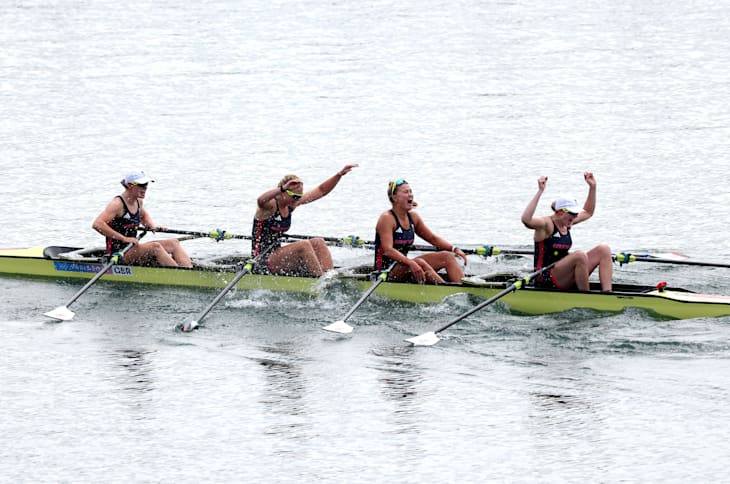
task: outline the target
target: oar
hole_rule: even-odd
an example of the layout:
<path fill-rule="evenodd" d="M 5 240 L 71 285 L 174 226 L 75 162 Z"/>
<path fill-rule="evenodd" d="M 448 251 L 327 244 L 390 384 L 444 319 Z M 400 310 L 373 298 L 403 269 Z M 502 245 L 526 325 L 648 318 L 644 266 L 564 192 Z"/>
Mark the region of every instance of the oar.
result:
<path fill-rule="evenodd" d="M 730 268 L 730 264 L 724 263 L 707 262 L 686 260 L 680 257 L 674 258 L 667 258 L 657 257 L 651 254 L 639 254 L 623 253 L 614 254 L 614 260 L 621 264 L 633 262 L 647 262 L 662 263 L 684 265 Z"/>
<path fill-rule="evenodd" d="M 437 343 L 440 339 L 437 335 L 453 325 L 507 295 L 522 288 L 528 284 L 536 277 L 542 273 L 552 268 L 556 264 L 553 263 L 518 280 L 502 291 L 483 302 L 434 331 L 425 333 L 405 340 L 417 346 L 431 346 Z"/>
<path fill-rule="evenodd" d="M 350 247 L 372 249 L 376 248 L 374 241 L 368 241 L 356 236 L 350 236 L 343 238 L 328 237 L 306 236 L 286 234 L 289 238 L 301 238 L 310 239 L 315 237 L 324 239 L 327 245 L 341 247 Z M 485 245 L 474 248 L 460 248 L 466 255 L 479 255 L 485 257 L 500 255 L 533 255 L 533 250 L 520 250 L 500 249 L 496 247 L 488 245 Z M 444 249 L 429 245 L 423 245 L 416 244 L 409 246 L 409 250 L 424 252 L 436 252 L 443 251 Z"/>
<path fill-rule="evenodd" d="M 232 233 L 221 229 L 213 229 L 207 232 L 168 228 L 162 229 L 155 229 L 156 232 L 198 236 L 199 237 L 208 237 L 218 241 L 232 239 L 240 239 L 251 240 L 252 236 Z M 330 245 L 359 247 L 366 243 L 363 239 L 355 236 L 351 236 L 343 238 L 290 234 L 283 233 L 282 237 L 305 240 L 317 238 L 323 239 Z"/>
<path fill-rule="evenodd" d="M 104 265 L 96 275 L 90 280 L 64 305 L 47 312 L 44 315 L 51 318 L 63 321 L 68 321 L 74 318 L 75 313 L 69 309 L 69 306 L 79 298 L 83 294 L 98 280 L 105 274 L 107 270 L 117 263 L 130 248 L 134 246 L 134 244 L 130 243 L 121 250 L 118 254 L 114 254 L 108 263 Z M 138 238 L 141 239 L 146 233 L 144 230 Z"/>
<path fill-rule="evenodd" d="M 156 232 L 189 235 L 200 237 L 208 237 L 217 241 L 231 239 L 245 239 L 250 240 L 251 236 L 233 234 L 221 229 L 213 229 L 207 232 L 199 231 L 182 230 L 180 229 L 167 228 L 163 229 L 155 229 Z"/>
<path fill-rule="evenodd" d="M 376 280 L 364 295 L 355 304 L 342 319 L 338 320 L 331 324 L 322 328 L 325 330 L 345 334 L 351 333 L 353 331 L 353 327 L 346 323 L 346 321 L 376 289 L 381 283 L 386 281 L 389 273 L 393 269 L 398 262 L 393 261 L 387 269 L 383 270 L 377 277 Z"/>
<path fill-rule="evenodd" d="M 322 238 L 329 246 L 375 249 L 375 241 L 365 240 L 357 236 L 352 235 L 342 238 L 322 236 L 296 235 L 286 234 L 287 237 L 298 239 L 303 239 Z M 501 255 L 533 255 L 534 251 L 530 249 L 501 249 L 494 246 L 486 245 L 473 248 L 462 248 L 463 252 L 468 255 L 478 255 L 486 257 Z M 664 253 L 652 253 L 634 254 L 637 260 L 655 261 L 662 262 L 660 259 L 666 258 L 668 262 L 681 261 L 677 263 L 694 264 L 691 262 L 680 262 L 688 259 L 688 256 L 674 252 L 666 252 Z M 410 250 L 425 252 L 436 252 L 444 250 L 435 246 L 414 244 L 410 246 Z M 720 267 L 727 267 L 723 264 L 700 263 L 699 265 L 712 265 Z M 614 260 L 620 261 L 616 258 L 622 254 L 613 254 Z"/>
<path fill-rule="evenodd" d="M 225 295 L 231 288 L 235 286 L 240 279 L 252 271 L 255 262 L 253 260 L 249 260 L 244 266 L 242 270 L 237 273 L 236 275 L 199 315 L 196 319 L 183 323 L 179 327 L 183 332 L 187 332 L 191 331 L 197 327 L 203 319 L 212 309 Z"/>
<path fill-rule="evenodd" d="M 252 271 L 253 267 L 258 261 L 262 257 L 274 248 L 276 244 L 272 244 L 254 258 L 248 260 L 242 269 L 236 275 L 202 312 L 198 316 L 196 319 L 181 324 L 177 327 L 184 332 L 189 332 L 196 328 L 218 302 L 237 284 L 239 280 Z"/>

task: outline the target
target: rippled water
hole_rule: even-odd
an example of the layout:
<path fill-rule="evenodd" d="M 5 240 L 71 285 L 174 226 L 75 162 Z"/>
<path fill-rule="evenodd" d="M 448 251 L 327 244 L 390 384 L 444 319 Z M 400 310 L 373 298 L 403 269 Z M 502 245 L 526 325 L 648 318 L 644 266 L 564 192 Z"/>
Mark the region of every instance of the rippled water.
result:
<path fill-rule="evenodd" d="M 48 244 L 100 244 L 90 222 L 120 187 L 118 181 L 129 167 L 142 167 L 157 179 L 146 202 L 158 224 L 191 230 L 225 229 L 248 234 L 256 197 L 292 171 L 312 187 L 348 163 L 361 163 L 326 199 L 296 211 L 293 232 L 371 238 L 377 215 L 388 207 L 384 189 L 389 178 L 408 178 L 427 224 L 453 242 L 529 247 L 530 236 L 518 219 L 541 174 L 551 177 L 541 212 L 558 193 L 585 194 L 582 171 L 593 170 L 598 180 L 598 211 L 593 219 L 573 231 L 578 248 L 605 241 L 615 250 L 680 251 L 697 260 L 730 261 L 726 223 L 730 218 L 727 162 L 730 121 L 727 105 L 729 7 L 722 2 L 548 2 L 532 5 L 510 2 L 259 2 L 207 1 L 188 6 L 168 1 L 9 1 L 0 6 L 0 104 L 0 152 L 3 247 Z M 437 327 L 478 303 L 462 295 L 423 307 L 372 297 L 351 317 L 356 332 L 344 338 L 318 329 L 345 314 L 360 296 L 348 284 L 328 280 L 317 297 L 236 291 L 212 311 L 200 331 L 180 335 L 173 326 L 202 311 L 216 291 L 98 284 L 74 304 L 75 321 L 56 324 L 41 315 L 72 297 L 80 284 L 0 277 L 0 389 L 3 479 L 9 482 L 154 482 L 245 481 L 249 482 L 724 481 L 726 474 L 730 341 L 729 318 L 671 321 L 632 310 L 617 315 L 583 311 L 536 317 L 512 315 L 497 303 L 452 327 L 434 348 L 410 348 L 402 339 Z M 616 281 L 649 284 L 663 280 L 695 291 L 730 294 L 728 269 L 637 264 L 615 268 Z M 185 241 L 196 259 L 246 251 L 245 242 Z M 469 260 L 474 271 L 526 271 L 529 259 Z M 332 249 L 338 265 L 369 261 L 366 250 Z"/>

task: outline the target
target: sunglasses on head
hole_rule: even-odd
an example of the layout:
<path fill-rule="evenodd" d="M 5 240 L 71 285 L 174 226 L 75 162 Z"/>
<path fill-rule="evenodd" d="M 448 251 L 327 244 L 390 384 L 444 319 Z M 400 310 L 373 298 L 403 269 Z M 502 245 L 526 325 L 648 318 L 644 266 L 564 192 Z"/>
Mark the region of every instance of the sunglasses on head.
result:
<path fill-rule="evenodd" d="M 573 217 L 575 217 L 579 214 L 572 213 L 569 209 L 565 208 L 563 208 L 562 211 L 569 214 Z"/>
<path fill-rule="evenodd" d="M 144 188 L 146 188 L 148 185 L 148 183 L 141 183 L 131 182 L 130 184 L 134 186 L 138 186 Z"/>
<path fill-rule="evenodd" d="M 401 178 L 402 179 L 395 180 L 391 185 L 391 195 L 393 195 L 398 187 L 404 184 L 405 184 L 409 183 L 407 181 Z"/>
<path fill-rule="evenodd" d="M 287 189 L 287 190 L 284 191 L 295 200 L 298 200 L 302 198 L 303 194 L 304 193 L 297 193 Z"/>

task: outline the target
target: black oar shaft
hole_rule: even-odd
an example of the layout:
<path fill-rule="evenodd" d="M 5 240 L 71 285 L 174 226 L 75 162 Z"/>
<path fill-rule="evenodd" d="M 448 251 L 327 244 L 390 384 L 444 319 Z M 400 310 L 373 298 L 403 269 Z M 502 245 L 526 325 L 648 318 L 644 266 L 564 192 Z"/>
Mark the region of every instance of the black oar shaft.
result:
<path fill-rule="evenodd" d="M 394 261 L 390 265 L 386 270 L 381 272 L 378 276 L 377 279 L 371 286 L 368 290 L 349 311 L 342 319 L 342 321 L 346 321 L 363 303 L 377 288 L 379 285 L 387 280 L 388 273 L 394 268 L 397 263 L 398 262 Z"/>
<path fill-rule="evenodd" d="M 198 325 L 202 321 L 213 308 L 240 280 L 243 277 L 247 274 L 250 273 L 253 267 L 253 262 L 248 262 L 241 271 L 239 271 L 236 275 L 225 287 L 211 302 L 199 315 L 195 321 Z"/>
<path fill-rule="evenodd" d="M 477 312 L 508 294 L 517 290 L 518 288 L 517 283 L 514 283 L 501 292 L 484 301 L 478 305 L 449 322 L 433 332 L 437 334 Z"/>
<path fill-rule="evenodd" d="M 640 255 L 627 253 L 614 254 L 613 259 L 621 264 L 633 262 L 645 262 L 671 264 L 710 267 L 730 268 L 730 264 L 687 260 L 679 260 L 656 257 L 648 255 Z"/>
<path fill-rule="evenodd" d="M 68 307 L 74 302 L 82 295 L 106 273 L 111 267 L 117 263 L 117 259 L 113 257 L 110 261 L 103 266 L 76 294 L 65 304 L 65 307 Z M 130 249 L 135 245 L 133 243 L 129 243 L 120 251 L 119 256 L 123 256 Z M 137 238 L 142 238 L 146 232 L 143 231 L 141 235 Z"/>
<path fill-rule="evenodd" d="M 495 295 L 449 322 L 433 332 L 437 334 L 468 317 L 487 306 L 507 295 L 517 290 L 522 288 L 531 282 L 537 276 L 551 269 L 556 263 L 553 263 L 520 279 L 499 293 Z"/>
<path fill-rule="evenodd" d="M 253 266 L 262 258 L 276 247 L 277 243 L 272 243 L 255 257 L 247 261 L 242 270 L 237 273 L 236 275 L 199 315 L 198 318 L 188 323 L 182 325 L 182 330 L 187 331 L 191 330 L 198 326 L 199 324 L 222 298 L 240 281 L 240 279 L 253 270 Z"/>

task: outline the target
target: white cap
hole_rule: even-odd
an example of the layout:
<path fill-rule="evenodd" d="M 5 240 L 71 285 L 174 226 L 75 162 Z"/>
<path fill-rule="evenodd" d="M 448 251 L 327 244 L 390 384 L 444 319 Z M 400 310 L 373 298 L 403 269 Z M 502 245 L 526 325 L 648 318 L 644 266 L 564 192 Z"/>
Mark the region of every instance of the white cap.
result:
<path fill-rule="evenodd" d="M 146 184 L 150 182 L 154 182 L 155 180 L 148 176 L 142 171 L 133 171 L 126 174 L 122 182 L 123 186 L 127 186 L 131 184 Z"/>
<path fill-rule="evenodd" d="M 579 206 L 576 199 L 568 196 L 560 196 L 553 202 L 552 207 L 554 211 L 559 211 L 564 209 L 573 214 L 578 214 L 582 211 L 582 207 Z"/>

